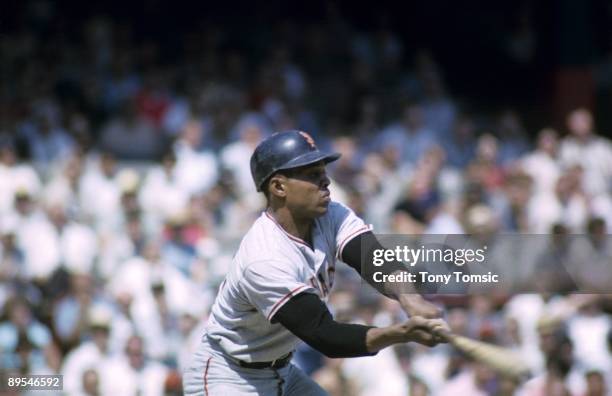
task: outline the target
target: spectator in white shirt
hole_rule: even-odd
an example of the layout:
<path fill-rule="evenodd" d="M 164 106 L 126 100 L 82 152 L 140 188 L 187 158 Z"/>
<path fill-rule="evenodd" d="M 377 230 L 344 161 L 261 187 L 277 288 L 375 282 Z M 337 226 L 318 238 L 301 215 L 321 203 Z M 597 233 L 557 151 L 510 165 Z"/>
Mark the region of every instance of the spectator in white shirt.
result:
<path fill-rule="evenodd" d="M 436 395 L 442 396 L 468 395 L 473 396 L 485 396 L 492 393 L 490 391 L 494 378 L 494 374 L 490 368 L 484 364 L 475 362 L 471 366 L 464 370 L 448 381 L 445 384 Z"/>
<path fill-rule="evenodd" d="M 142 227 L 140 217 L 137 213 L 126 216 L 124 225 L 118 231 L 99 234 L 100 238 L 99 248 L 100 250 L 97 265 L 98 274 L 105 280 L 110 279 L 122 266 L 127 260 L 141 253 L 144 245 L 145 237 Z"/>
<path fill-rule="evenodd" d="M 584 177 L 580 168 L 574 168 L 569 170 L 558 179 L 556 185 L 554 195 L 537 194 L 532 197 L 528 205 L 528 221 L 530 230 L 535 233 L 548 233 L 554 223 L 560 223 L 566 226 L 573 232 L 582 232 L 589 214 L 589 202 L 588 198 L 583 190 L 581 181 Z"/>
<path fill-rule="evenodd" d="M 91 273 L 98 253 L 98 245 L 97 236 L 93 230 L 88 226 L 70 219 L 66 210 L 61 204 L 50 206 L 47 210 L 48 217 L 54 226 L 59 239 L 58 239 L 62 263 L 69 271 L 83 273 Z"/>
<path fill-rule="evenodd" d="M 17 246 L 24 252 L 25 272 L 26 277 L 43 283 L 60 265 L 61 255 L 60 249 L 59 236 L 56 230 L 43 211 L 39 210 L 36 203 L 28 192 L 20 191 L 15 195 L 15 204 L 16 212 L 19 218 L 19 224 L 16 232 L 17 240 Z"/>
<path fill-rule="evenodd" d="M 168 373 L 168 369 L 161 364 L 147 359 L 145 355 L 143 340 L 137 336 L 131 336 L 128 341 L 124 353 L 106 361 L 99 367 L 101 393 L 105 395 L 120 395 L 130 396 L 134 395 L 149 396 L 163 396 L 165 393 L 165 384 Z"/>
<path fill-rule="evenodd" d="M 560 152 L 560 161 L 563 166 L 568 167 L 579 165 L 584 171 L 583 185 L 586 193 L 593 196 L 609 191 L 612 185 L 612 143 L 607 139 L 596 134 L 594 130 L 593 116 L 589 110 L 583 108 L 572 111 L 567 118 L 567 126 L 570 133 L 562 142 Z"/>
<path fill-rule="evenodd" d="M 599 303 L 595 302 L 583 308 L 580 313 L 568 321 L 568 334 L 574 346 L 574 357 L 577 365 L 581 370 L 596 369 L 606 372 L 612 372 L 612 357 L 607 348 L 607 335 L 612 329 L 612 322 L 609 316 L 602 311 Z"/>
<path fill-rule="evenodd" d="M 236 192 L 241 196 L 248 194 L 252 195 L 256 194 L 252 179 L 250 168 L 250 158 L 255 148 L 261 139 L 263 135 L 262 129 L 255 120 L 247 120 L 238 126 L 239 140 L 226 146 L 221 152 L 220 158 L 223 168 L 231 172 L 234 180 Z"/>
<path fill-rule="evenodd" d="M 78 196 L 79 184 L 83 171 L 84 163 L 82 155 L 73 155 L 64 163 L 60 171 L 53 175 L 45 186 L 42 193 L 42 200 L 45 205 L 54 205 L 61 204 L 68 210 L 71 215 L 81 215 L 81 209 Z"/>
<path fill-rule="evenodd" d="M 61 372 L 64 376 L 63 381 L 64 392 L 69 396 L 76 395 L 83 392 L 83 376 L 86 371 L 90 369 L 98 369 L 110 355 L 109 344 L 109 338 L 112 315 L 108 309 L 100 306 L 91 307 L 87 316 L 91 340 L 83 342 L 66 356 Z"/>
<path fill-rule="evenodd" d="M 218 178 L 217 159 L 213 153 L 202 149 L 204 133 L 204 126 L 202 122 L 195 120 L 190 120 L 182 128 L 180 137 L 175 144 L 174 149 L 177 160 L 175 174 L 178 185 L 187 193 L 191 195 L 204 193 L 214 186 Z"/>
<path fill-rule="evenodd" d="M 173 151 L 169 151 L 163 156 L 161 165 L 150 168 L 145 176 L 144 181 L 139 193 L 139 201 L 141 206 L 144 211 L 144 221 L 151 230 L 155 232 L 159 232 L 163 225 L 163 220 L 187 206 L 189 199 L 189 195 L 185 190 L 180 187 L 177 178 L 176 157 Z M 248 181 L 252 184 L 251 180 Z"/>
<path fill-rule="evenodd" d="M 106 232 L 115 231 L 121 220 L 120 202 L 121 194 L 120 188 L 116 179 L 116 162 L 114 156 L 109 153 L 103 153 L 93 166 L 84 173 L 82 177 L 79 189 L 80 205 L 83 210 L 87 220 L 91 221 L 97 230 Z"/>
<path fill-rule="evenodd" d="M 561 170 L 557 160 L 558 146 L 558 134 L 556 130 L 549 128 L 544 128 L 538 133 L 536 150 L 523 157 L 520 163 L 522 170 L 528 174 L 533 180 L 534 194 L 554 194 L 555 186 L 557 181 L 561 174 Z"/>
<path fill-rule="evenodd" d="M 130 290 L 133 294 L 133 308 L 129 308 L 133 315 L 136 330 L 143 336 L 148 354 L 155 358 L 162 358 L 169 354 L 174 352 L 169 348 L 164 319 L 179 315 L 194 301 L 206 301 L 205 296 L 198 290 L 193 282 L 173 266 L 161 259 L 159 242 L 153 240 L 146 243 L 142 257 L 138 256 L 126 261 L 114 275 L 109 285 L 109 290 Z M 163 298 L 163 305 L 159 300 Z"/>
<path fill-rule="evenodd" d="M 5 214 L 12 211 L 13 207 L 15 193 L 19 191 L 24 191 L 31 195 L 37 195 L 41 187 L 41 182 L 39 177 L 34 168 L 29 163 L 18 163 L 18 158 L 15 149 L 11 143 L 6 141 L 0 144 L 0 215 Z"/>

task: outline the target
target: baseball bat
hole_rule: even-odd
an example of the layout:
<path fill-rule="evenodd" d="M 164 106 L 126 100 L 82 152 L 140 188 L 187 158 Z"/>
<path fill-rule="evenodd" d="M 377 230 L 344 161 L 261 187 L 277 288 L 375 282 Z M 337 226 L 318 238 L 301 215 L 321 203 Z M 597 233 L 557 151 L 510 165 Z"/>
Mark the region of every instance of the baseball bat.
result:
<path fill-rule="evenodd" d="M 537 320 L 537 329 L 553 329 L 563 324 L 568 319 L 575 314 L 581 309 L 588 305 L 595 303 L 600 299 L 600 295 L 588 294 L 581 295 L 577 294 L 575 295 L 571 295 L 565 298 L 560 304 L 562 304 L 560 308 L 558 308 L 553 312 L 546 312 Z"/>
<path fill-rule="evenodd" d="M 446 331 L 441 331 L 436 334 L 453 346 L 458 350 L 474 360 L 485 364 L 501 375 L 517 379 L 523 378 L 529 375 L 529 368 L 525 362 L 513 351 L 509 349 L 480 341 L 475 340 Z"/>

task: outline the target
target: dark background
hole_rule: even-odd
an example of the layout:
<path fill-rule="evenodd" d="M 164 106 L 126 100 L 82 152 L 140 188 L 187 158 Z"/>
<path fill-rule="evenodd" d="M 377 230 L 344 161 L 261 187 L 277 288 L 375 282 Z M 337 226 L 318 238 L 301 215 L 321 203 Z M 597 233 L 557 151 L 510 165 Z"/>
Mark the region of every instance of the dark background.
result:
<path fill-rule="evenodd" d="M 24 29 L 33 29 L 51 40 L 60 36 L 64 40 L 78 40 L 81 33 L 81 21 L 96 16 L 106 16 L 117 24 L 129 26 L 132 41 L 139 43 L 155 42 L 159 45 L 161 61 L 171 63 L 174 59 L 187 56 L 183 38 L 195 31 L 218 31 L 222 32 L 215 46 L 221 51 L 239 51 L 248 54 L 252 63 L 266 55 L 264 49 L 269 41 L 284 41 L 290 46 L 296 44 L 294 38 L 285 36 L 287 25 L 294 35 L 300 35 L 300 29 L 321 28 L 358 30 L 368 32 L 391 30 L 404 42 L 403 67 L 411 68 L 414 54 L 422 50 L 429 50 L 444 71 L 446 85 L 451 94 L 472 112 L 490 112 L 512 107 L 521 113 L 530 132 L 550 123 L 563 130 L 563 115 L 572 107 L 583 105 L 594 109 L 600 133 L 608 136 L 612 127 L 610 84 L 605 80 L 609 72 L 606 63 L 612 48 L 612 5 L 610 1 L 600 0 L 577 1 L 559 0 L 486 1 L 482 0 L 454 1 L 438 0 L 399 2 L 384 1 L 370 2 L 307 2 L 253 1 L 193 2 L 150 0 L 135 2 L 113 0 L 99 3 L 63 1 L 52 3 L 14 1 L 3 5 L 0 32 L 6 34 Z M 560 99 L 557 74 L 568 69 L 589 70 L 595 85 L 587 90 L 587 103 L 580 98 Z M 534 41 L 533 53 L 526 59 L 520 60 L 510 54 L 507 42 L 522 29 L 530 30 Z M 308 54 L 298 46 L 292 47 L 292 56 L 299 61 Z M 339 67 L 347 59 L 337 56 L 333 60 Z"/>

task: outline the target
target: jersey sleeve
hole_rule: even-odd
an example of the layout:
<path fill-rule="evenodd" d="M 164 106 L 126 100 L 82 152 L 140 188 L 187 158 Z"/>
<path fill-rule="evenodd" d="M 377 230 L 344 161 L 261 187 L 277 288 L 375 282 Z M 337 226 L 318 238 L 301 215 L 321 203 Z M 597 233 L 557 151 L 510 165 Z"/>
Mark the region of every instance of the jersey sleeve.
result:
<path fill-rule="evenodd" d="M 335 231 L 336 251 L 336 257 L 341 260 L 342 258 L 342 251 L 348 242 L 357 236 L 365 232 L 372 230 L 372 226 L 367 224 L 349 208 L 339 203 L 336 203 L 331 209 L 332 220 Z"/>
<path fill-rule="evenodd" d="M 292 297 L 304 292 L 310 292 L 316 294 L 314 287 L 300 280 L 297 268 L 291 263 L 279 261 L 261 261 L 248 266 L 245 271 L 241 283 L 242 288 L 247 298 L 254 307 L 269 321 L 271 321 L 275 313 Z"/>

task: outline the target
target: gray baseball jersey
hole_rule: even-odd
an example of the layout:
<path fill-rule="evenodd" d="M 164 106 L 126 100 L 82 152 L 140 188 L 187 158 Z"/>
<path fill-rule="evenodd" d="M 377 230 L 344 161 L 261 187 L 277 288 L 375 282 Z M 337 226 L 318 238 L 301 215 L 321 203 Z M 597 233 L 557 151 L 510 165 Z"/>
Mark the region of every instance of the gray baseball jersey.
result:
<path fill-rule="evenodd" d="M 285 355 L 294 349 L 299 339 L 278 323 L 271 323 L 272 317 L 291 297 L 304 292 L 316 294 L 322 299 L 326 299 L 333 284 L 336 259 L 341 257 L 343 247 L 354 237 L 371 229 L 347 207 L 339 203 L 331 202 L 326 214 L 315 220 L 312 237 L 313 249 L 300 239 L 289 234 L 266 212 L 259 217 L 244 237 L 234 258 L 226 278 L 219 290 L 206 327 L 206 334 L 220 345 L 223 350 L 233 358 L 249 362 L 271 361 Z"/>

